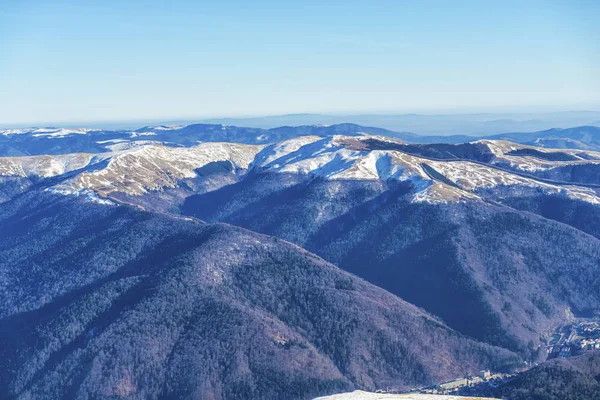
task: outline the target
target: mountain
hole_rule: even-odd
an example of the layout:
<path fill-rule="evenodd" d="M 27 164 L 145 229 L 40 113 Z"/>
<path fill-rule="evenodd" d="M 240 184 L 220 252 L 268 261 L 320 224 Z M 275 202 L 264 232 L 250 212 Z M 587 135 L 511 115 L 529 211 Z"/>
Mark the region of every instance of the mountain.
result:
<path fill-rule="evenodd" d="M 323 181 L 301 182 L 287 186 L 262 196 L 265 177 L 235 184 L 214 192 L 188 198 L 182 212 L 210 221 L 224 221 L 284 238 L 302 246 L 343 268 L 439 316 L 453 328 L 476 338 L 526 354 L 536 351 L 551 328 L 567 317 L 565 310 L 581 313 L 589 309 L 599 309 L 600 282 L 595 272 L 600 261 L 600 247 L 597 240 L 573 228 L 532 215 L 520 213 L 512 209 L 483 202 L 447 203 L 410 202 L 411 188 L 405 186 Z"/>
<path fill-rule="evenodd" d="M 461 199 L 480 199 L 511 188 L 530 191 L 540 190 L 546 193 L 561 193 L 570 198 L 581 199 L 594 203 L 600 201 L 594 191 L 594 181 L 600 162 L 600 152 L 543 149 L 506 142 L 486 140 L 458 145 L 442 144 L 407 144 L 402 141 L 382 136 L 348 136 L 336 135 L 327 137 L 315 136 L 303 136 L 268 145 L 253 145 L 207 142 L 188 147 L 176 147 L 150 142 L 115 148 L 111 151 L 94 154 L 85 153 L 56 156 L 0 157 L 0 177 L 6 181 L 27 179 L 36 180 L 44 179 L 50 189 L 74 192 L 91 190 L 102 196 L 129 196 L 134 203 L 143 194 L 158 196 L 181 190 L 187 193 L 207 192 L 258 173 L 272 173 L 296 176 L 300 179 L 319 177 L 331 180 L 411 182 L 415 187 L 415 201 L 443 202 Z"/>
<path fill-rule="evenodd" d="M 348 138 L 334 138 L 329 141 L 322 139 L 298 147 L 286 142 L 264 152 L 275 155 L 263 159 L 259 151 L 254 172 L 235 184 L 187 198 L 181 212 L 209 221 L 224 221 L 289 240 L 437 315 L 455 329 L 477 338 L 533 357 L 550 328 L 566 318 L 565 310 L 582 313 L 589 309 L 598 309 L 600 281 L 594 277 L 600 258 L 598 241 L 577 229 L 507 207 L 498 203 L 530 198 L 535 194 L 547 199 L 553 196 L 584 205 L 598 214 L 598 196 L 592 188 L 556 182 L 551 183 L 494 166 L 495 157 L 487 164 L 465 158 L 442 161 L 415 155 L 432 153 L 485 159 L 495 151 L 483 143 L 466 148 L 413 147 L 389 141 L 373 142 Z M 389 146 L 395 150 L 356 150 L 364 142 L 379 149 Z M 515 164 L 524 159 L 530 163 L 529 156 L 517 154 Z M 595 162 L 579 159 L 569 162 Z"/>
<path fill-rule="evenodd" d="M 0 305 L 0 383 L 3 398 L 142 398 L 307 398 L 340 391 L 425 385 L 485 368 L 510 369 L 518 365 L 520 359 L 508 351 L 474 341 L 458 333 L 421 309 L 328 263 L 302 249 L 281 240 L 223 224 L 210 225 L 191 219 L 146 212 L 126 205 L 105 204 L 33 190 L 0 205 L 0 285 L 3 301 Z"/>
<path fill-rule="evenodd" d="M 0 202 L 8 200 L 15 195 L 27 190 L 40 181 L 58 176 L 83 170 L 87 166 L 93 161 L 96 155 L 90 154 L 79 154 L 78 153 L 65 155 L 28 157 L 4 157 L 0 158 Z"/>
<path fill-rule="evenodd" d="M 124 200 L 127 196 L 144 194 L 157 189 L 165 190 L 172 189 L 172 195 L 180 197 L 205 190 L 213 189 L 235 181 L 237 175 L 246 170 L 262 146 L 242 145 L 231 143 L 203 143 L 193 147 L 173 147 L 152 143 L 96 154 L 83 153 L 49 156 L 6 157 L 0 158 L 0 202 L 28 189 L 33 185 L 52 186 L 52 191 L 66 193 L 82 193 L 91 191 L 104 197 L 116 196 Z M 201 179 L 206 175 L 219 173 L 218 179 Z"/>

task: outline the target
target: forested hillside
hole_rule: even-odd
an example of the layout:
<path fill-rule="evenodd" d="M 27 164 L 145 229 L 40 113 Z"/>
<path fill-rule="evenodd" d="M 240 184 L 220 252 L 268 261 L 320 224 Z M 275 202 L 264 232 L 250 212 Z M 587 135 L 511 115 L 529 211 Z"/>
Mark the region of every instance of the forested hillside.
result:
<path fill-rule="evenodd" d="M 282 240 L 221 224 L 213 225 L 136 210 L 132 207 L 95 204 L 75 197 L 32 192 L 0 205 L 0 273 L 3 302 L 0 306 L 0 384 L 5 398 L 97 398 L 101 397 L 154 398 L 226 398 L 303 399 L 318 395 L 361 388 L 404 387 L 425 385 L 485 368 L 510 370 L 521 362 L 511 352 L 474 341 L 456 332 L 422 310 Z"/>
<path fill-rule="evenodd" d="M 259 184 L 263 179 L 241 182 L 214 192 L 190 197 L 183 208 L 184 213 L 210 221 L 225 221 L 295 242 L 331 262 L 439 316 L 452 327 L 470 336 L 515 350 L 534 358 L 542 337 L 566 316 L 565 310 L 581 311 L 600 307 L 600 280 L 596 272 L 600 261 L 600 244 L 597 239 L 566 225 L 509 208 L 481 202 L 446 204 L 413 203 L 409 201 L 410 184 L 316 181 L 298 183 L 281 190 L 259 191 L 259 187 L 276 187 Z"/>

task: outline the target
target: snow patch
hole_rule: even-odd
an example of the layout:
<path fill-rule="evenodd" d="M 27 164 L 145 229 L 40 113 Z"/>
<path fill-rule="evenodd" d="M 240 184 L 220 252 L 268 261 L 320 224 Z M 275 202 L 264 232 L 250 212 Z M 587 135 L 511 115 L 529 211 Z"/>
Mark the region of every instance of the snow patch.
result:
<path fill-rule="evenodd" d="M 449 395 L 435 395 L 415 393 L 413 394 L 397 394 L 375 393 L 356 390 L 356 391 L 331 395 L 316 398 L 313 400 L 397 400 L 470 400 L 494 400 L 489 398 L 475 397 L 477 398 Z"/>
<path fill-rule="evenodd" d="M 88 189 L 84 189 L 74 190 L 72 188 L 61 186 L 56 186 L 54 187 L 47 188 L 43 191 L 61 195 L 68 196 L 74 196 L 83 197 L 87 201 L 96 203 L 104 205 L 115 205 L 115 203 L 107 199 L 100 197 L 97 193 L 93 191 Z"/>
<path fill-rule="evenodd" d="M 156 136 L 157 134 L 158 133 L 151 131 L 147 131 L 149 132 L 132 132 L 130 133 L 130 137 L 133 138 L 144 136 Z"/>

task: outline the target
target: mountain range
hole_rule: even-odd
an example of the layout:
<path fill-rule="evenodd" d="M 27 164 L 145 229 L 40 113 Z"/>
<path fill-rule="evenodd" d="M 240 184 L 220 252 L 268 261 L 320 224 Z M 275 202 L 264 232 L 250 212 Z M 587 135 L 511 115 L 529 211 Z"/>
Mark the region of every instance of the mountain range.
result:
<path fill-rule="evenodd" d="M 600 126 L 600 112 L 594 111 L 565 111 L 563 112 L 523 112 L 452 114 L 385 114 L 339 115 L 309 114 L 298 114 L 264 117 L 234 118 L 215 118 L 202 121 L 203 123 L 245 126 L 266 129 L 286 125 L 290 126 L 301 125 L 330 124 L 329 125 L 351 122 L 360 125 L 375 126 L 394 131 L 405 131 L 418 132 L 424 135 L 435 135 L 439 136 L 460 135 L 477 136 L 499 134 L 506 132 L 533 132 L 555 128 L 566 128 L 583 125 Z"/>
<path fill-rule="evenodd" d="M 326 137 L 334 135 L 356 136 L 375 135 L 397 139 L 414 144 L 449 143 L 466 143 L 482 139 L 503 140 L 539 147 L 591 150 L 600 150 L 600 127 L 592 126 L 582 126 L 564 129 L 552 129 L 536 132 L 495 134 L 491 136 L 453 135 L 424 135 L 403 131 L 396 131 L 348 123 L 325 125 L 284 126 L 268 129 L 217 124 L 166 125 L 148 126 L 133 130 L 113 130 L 82 128 L 28 128 L 0 130 L 0 156 L 52 155 L 78 153 L 99 153 L 125 149 L 139 144 L 157 143 L 175 147 L 180 146 L 193 146 L 201 142 L 222 142 L 252 144 L 270 144 L 303 136 L 313 136 Z"/>
<path fill-rule="evenodd" d="M 429 385 L 486 369 L 511 372 L 545 359 L 547 340 L 556 327 L 578 317 L 600 312 L 600 154 L 594 148 L 598 128 L 587 127 L 437 143 L 416 135 L 345 124 L 264 129 L 215 125 L 157 126 L 128 131 L 77 130 L 54 128 L 3 131 L 0 137 L 0 288 L 5 301 L 0 308 L 0 383 L 7 398 L 197 398 L 306 398 L 357 389 L 410 388 Z M 579 142 L 578 146 L 547 147 L 561 142 L 540 140 L 560 137 Z"/>

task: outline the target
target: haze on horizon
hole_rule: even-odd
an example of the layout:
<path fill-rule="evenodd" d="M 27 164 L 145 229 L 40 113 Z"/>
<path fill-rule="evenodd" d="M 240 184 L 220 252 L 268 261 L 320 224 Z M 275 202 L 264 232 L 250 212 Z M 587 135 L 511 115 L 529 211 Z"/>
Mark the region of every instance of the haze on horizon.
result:
<path fill-rule="evenodd" d="M 0 6 L 0 51 L 4 58 L 0 66 L 0 126 L 60 122 L 194 119 L 303 113 L 364 114 L 380 113 L 531 112 L 600 109 L 600 28 L 597 23 L 600 3 L 591 0 L 478 2 L 474 1 L 332 1 L 325 3 L 312 0 L 293 5 L 275 1 L 169 2 L 135 0 L 127 2 L 24 1 L 6 0 Z"/>

